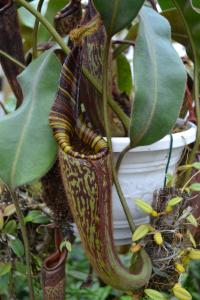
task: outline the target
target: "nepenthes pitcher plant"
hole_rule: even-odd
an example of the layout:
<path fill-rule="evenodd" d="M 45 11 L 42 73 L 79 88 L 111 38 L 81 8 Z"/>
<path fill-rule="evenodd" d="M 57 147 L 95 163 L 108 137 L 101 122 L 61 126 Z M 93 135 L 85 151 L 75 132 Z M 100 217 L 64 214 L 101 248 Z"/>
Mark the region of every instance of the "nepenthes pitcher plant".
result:
<path fill-rule="evenodd" d="M 88 35 L 95 35 L 94 31 L 86 24 L 77 29 L 71 36 L 77 36 L 81 31 L 82 36 L 81 40 L 76 40 L 71 52 L 66 59 L 62 67 L 59 86 L 56 98 L 49 117 L 50 125 L 52 127 L 54 136 L 59 145 L 59 159 L 62 177 L 64 183 L 66 194 L 73 217 L 76 224 L 86 253 L 90 262 L 97 274 L 105 283 L 122 290 L 131 291 L 143 287 L 148 281 L 151 274 L 151 263 L 147 254 L 142 249 L 133 272 L 128 271 L 121 263 L 118 257 L 114 246 L 112 224 L 112 206 L 111 202 L 112 190 L 112 176 L 110 160 L 111 155 L 106 142 L 103 137 L 94 130 L 85 112 L 81 110 L 80 89 L 85 87 L 80 84 L 82 77 L 81 69 L 84 57 L 83 53 L 85 49 Z M 95 12 L 95 11 L 91 0 L 88 8 Z"/>

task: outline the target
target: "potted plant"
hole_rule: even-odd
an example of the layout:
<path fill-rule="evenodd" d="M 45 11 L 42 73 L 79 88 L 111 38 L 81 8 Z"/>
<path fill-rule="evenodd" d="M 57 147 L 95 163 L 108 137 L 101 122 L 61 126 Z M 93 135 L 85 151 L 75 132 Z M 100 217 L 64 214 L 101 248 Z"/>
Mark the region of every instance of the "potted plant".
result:
<path fill-rule="evenodd" d="M 40 12 L 43 1 L 39 1 L 37 10 L 24 0 L 15 0 L 36 17 L 33 32 L 33 61 L 25 68 L 23 58 L 11 51 L 9 36 L 6 32 L 6 12 L 13 5 L 12 1 L 1 1 L 2 27 L 5 32 L 1 44 L 8 40 L 0 52 L 5 70 L 10 70 L 13 63 L 19 67 L 9 76 L 20 105 L 22 88 L 24 101 L 20 108 L 0 120 L 0 132 L 1 140 L 0 153 L 1 163 L 0 176 L 9 188 L 21 222 L 23 237 L 26 247 L 27 270 L 29 275 L 29 285 L 31 290 L 31 280 L 30 261 L 26 231 L 15 192 L 16 187 L 42 177 L 49 171 L 57 156 L 57 146 L 48 123 L 49 110 L 53 104 L 49 119 L 56 139 L 59 145 L 59 163 L 68 201 L 89 259 L 97 274 L 107 283 L 119 289 L 134 291 L 146 285 L 151 276 L 151 262 L 144 247 L 134 252 L 141 257 L 132 266 L 133 272 L 129 272 L 122 267 L 115 252 L 112 235 L 112 200 L 114 209 L 114 217 L 120 215 L 116 210 L 120 199 L 125 215 L 114 222 L 114 226 L 124 237 L 116 236 L 116 243 L 123 244 L 130 242 L 131 232 L 127 232 L 127 222 L 133 234 L 138 233 L 135 224 L 135 204 L 131 213 L 126 201 L 134 203 L 134 198 L 145 198 L 145 193 L 152 194 L 146 198 L 149 203 L 139 205 L 145 211 L 156 211 L 151 205 L 154 189 L 161 188 L 168 172 L 175 173 L 175 167 L 181 156 L 184 146 L 195 141 L 187 163 L 185 180 L 186 184 L 199 144 L 199 104 L 198 33 L 192 29 L 199 23 L 199 8 L 174 0 L 174 6 L 168 11 L 164 10 L 163 14 L 171 21 L 173 37 L 180 42 L 176 23 L 171 19 L 178 15 L 185 27 L 180 29 L 184 31 L 185 36 L 191 47 L 189 54 L 194 63 L 194 93 L 197 123 L 197 135 L 194 124 L 186 125 L 186 130 L 172 135 L 172 130 L 179 115 L 181 104 L 183 111 L 189 107 L 183 102 L 186 88 L 186 73 L 183 63 L 172 46 L 169 23 L 156 10 L 155 2 L 150 1 L 151 7 L 145 5 L 143 1 L 113 1 L 109 3 L 97 0 L 89 1 L 84 18 L 81 19 L 81 2 L 77 0 L 73 1 L 58 14 L 55 19 L 56 30 Z M 39 21 L 56 41 L 57 45 L 47 43 L 37 46 Z M 130 66 L 122 52 L 134 43 L 134 98 L 133 93 Z M 158 168 L 162 169 L 155 180 L 150 173 L 147 177 L 143 170 L 153 158 L 157 174 Z M 125 40 L 112 39 L 116 34 L 128 28 Z M 60 35 L 69 35 L 70 39 L 70 50 Z M 151 230 L 144 225 L 144 235 L 138 232 L 141 239 Z M 114 159 L 118 160 L 119 180 L 115 168 Z M 63 64 L 59 81 L 60 67 L 55 51 Z M 22 42 L 17 31 L 16 39 L 20 45 L 20 54 Z M 18 78 L 21 88 L 15 78 L 20 73 L 20 69 L 26 68 Z M 182 288 L 176 287 L 177 294 L 186 292 Z M 144 178 L 141 183 L 136 182 L 140 173 Z M 116 187 L 111 198 L 112 179 Z M 139 162 L 139 170 L 136 174 L 136 166 Z M 126 152 L 124 163 L 120 164 Z M 198 185 L 192 188 L 198 192 Z M 145 217 L 144 213 L 136 222 Z M 68 56 L 63 61 L 63 54 Z M 11 67 L 7 61 L 12 61 Z M 145 185 L 149 187 L 144 192 Z M 112 151 L 118 153 L 113 156 Z M 145 182 L 148 176 L 150 181 Z M 162 215 L 162 209 L 158 213 Z"/>

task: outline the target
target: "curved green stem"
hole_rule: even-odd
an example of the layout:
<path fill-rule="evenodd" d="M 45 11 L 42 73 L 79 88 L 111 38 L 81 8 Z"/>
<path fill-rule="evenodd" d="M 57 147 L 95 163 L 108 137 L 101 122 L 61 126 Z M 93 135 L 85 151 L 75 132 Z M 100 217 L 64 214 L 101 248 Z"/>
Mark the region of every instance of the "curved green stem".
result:
<path fill-rule="evenodd" d="M 24 7 L 40 21 L 46 28 L 55 40 L 60 46 L 64 52 L 68 55 L 70 51 L 70 50 L 65 43 L 62 38 L 57 32 L 54 27 L 50 24 L 46 18 L 42 16 L 40 12 L 37 11 L 34 7 L 24 0 L 15 0 L 16 3 L 20 4 Z M 113 97 L 108 97 L 108 102 L 110 106 L 117 115 L 122 122 L 128 132 L 130 120 L 129 118 L 123 111 L 120 107 L 112 98 Z M 102 94 L 102 90 L 101 86 L 97 80 L 90 74 L 86 68 L 83 68 L 83 73 L 90 82 L 99 93 Z"/>
<path fill-rule="evenodd" d="M 33 59 L 37 58 L 37 46 L 38 34 L 39 24 L 39 20 L 37 17 L 35 20 L 33 32 L 33 45 L 32 50 L 33 48 L 32 56 L 33 54 Z M 38 6 L 37 7 L 37 11 L 40 12 L 41 12 L 42 6 L 44 2 L 44 0 L 39 0 Z"/>
<path fill-rule="evenodd" d="M 1 50 L 0 51 L 0 55 L 4 56 L 5 57 L 14 63 L 19 67 L 23 69 L 25 69 L 26 66 L 24 65 L 20 62 L 11 56 L 7 53 Z"/>
<path fill-rule="evenodd" d="M 108 119 L 108 84 L 109 80 L 108 76 L 109 68 L 109 56 L 110 44 L 110 40 L 108 37 L 106 40 L 104 52 L 103 63 L 103 91 L 102 89 L 103 95 L 103 104 L 104 120 L 105 128 L 108 144 L 109 149 L 112 154 L 112 144 Z M 111 160 L 112 172 L 113 178 L 117 192 L 126 216 L 132 233 L 135 229 L 135 224 L 134 224 L 132 216 L 126 201 L 123 194 L 118 178 L 115 168 L 113 158 L 111 154 Z"/>
<path fill-rule="evenodd" d="M 24 217 L 19 205 L 19 203 L 15 191 L 10 191 L 11 196 L 13 203 L 15 206 L 17 215 L 21 229 L 22 236 L 24 245 L 25 252 L 26 268 L 28 282 L 29 290 L 30 300 L 34 300 L 34 294 L 31 270 L 31 259 L 29 249 L 29 244 L 26 227 L 24 220 Z"/>
<path fill-rule="evenodd" d="M 123 151 L 120 152 L 122 153 L 120 153 L 116 163 L 116 172 L 118 173 L 121 163 L 123 159 L 126 154 L 131 148 L 130 143 L 129 145 L 125 147 Z"/>

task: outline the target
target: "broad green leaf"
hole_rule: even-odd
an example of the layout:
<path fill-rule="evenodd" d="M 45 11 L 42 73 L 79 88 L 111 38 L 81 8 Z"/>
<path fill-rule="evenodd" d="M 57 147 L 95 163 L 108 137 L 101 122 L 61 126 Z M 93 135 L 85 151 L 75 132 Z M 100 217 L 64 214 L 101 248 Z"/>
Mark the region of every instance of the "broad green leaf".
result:
<path fill-rule="evenodd" d="M 186 80 L 186 73 L 182 62 L 171 43 L 170 28 L 168 21 L 152 9 L 144 7 L 140 14 L 140 19 L 139 32 L 136 41 L 134 61 L 135 94 L 130 127 L 130 138 L 132 147 L 150 144 L 160 139 L 170 132 L 177 119 L 184 95 Z"/>
<path fill-rule="evenodd" d="M 11 268 L 11 263 L 4 263 L 0 262 L 0 277 L 10 272 Z"/>
<path fill-rule="evenodd" d="M 52 165 L 56 156 L 57 146 L 48 123 L 48 116 L 55 97 L 58 84 L 58 80 L 60 71 L 60 66 L 52 50 L 48 50 L 26 68 L 26 69 L 19 77 L 19 81 L 22 87 L 24 96 L 24 101 L 22 106 L 14 112 L 0 119 L 0 177 L 9 187 L 14 188 L 42 177 L 49 169 Z"/>
<path fill-rule="evenodd" d="M 8 221 L 5 225 L 3 229 L 4 233 L 11 234 L 11 235 L 15 234 L 15 233 L 17 229 L 17 224 L 15 220 L 12 220 Z"/>
<path fill-rule="evenodd" d="M 142 6 L 144 2 L 144 0 L 125 0 L 127 1 L 121 0 L 93 0 L 95 6 L 101 15 L 109 37 L 113 36 L 115 34 L 124 28 L 128 26 L 137 15 Z"/>
<path fill-rule="evenodd" d="M 19 239 L 16 238 L 16 239 L 10 241 L 9 244 L 9 245 L 15 254 L 20 258 L 24 255 L 24 247 L 22 243 Z"/>
<path fill-rule="evenodd" d="M 190 1 L 186 0 L 173 0 L 173 2 L 177 9 L 186 28 L 187 33 L 189 38 L 191 47 L 195 61 L 195 63 L 200 63 L 200 29 L 199 31 L 200 16 L 198 12 L 194 10 L 192 6 Z M 199 1 L 195 1 L 191 2 L 197 7 L 199 7 Z"/>
<path fill-rule="evenodd" d="M 122 54 L 118 56 L 117 61 L 117 76 L 118 86 L 121 92 L 125 92 L 128 95 L 130 95 L 132 90 L 132 76 L 130 64 L 125 55 Z"/>
<path fill-rule="evenodd" d="M 193 191 L 200 192 L 200 183 L 193 183 L 193 184 L 189 186 L 191 187 L 189 187 L 191 191 Z"/>

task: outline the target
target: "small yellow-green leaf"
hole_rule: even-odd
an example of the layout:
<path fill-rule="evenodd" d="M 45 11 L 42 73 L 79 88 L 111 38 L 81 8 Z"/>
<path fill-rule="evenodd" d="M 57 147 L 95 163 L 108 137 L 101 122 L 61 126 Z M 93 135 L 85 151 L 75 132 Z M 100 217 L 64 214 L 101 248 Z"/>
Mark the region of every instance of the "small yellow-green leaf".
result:
<path fill-rule="evenodd" d="M 173 288 L 173 292 L 175 297 L 180 300 L 192 300 L 192 296 L 191 295 L 187 290 L 183 288 L 178 284 L 176 284 Z"/>
<path fill-rule="evenodd" d="M 0 229 L 1 231 L 4 225 L 4 220 L 2 211 L 0 208 Z"/>
<path fill-rule="evenodd" d="M 141 209 L 145 212 L 151 214 L 153 210 L 152 206 L 144 201 L 144 200 L 137 198 L 135 200 L 135 204 Z"/>
<path fill-rule="evenodd" d="M 194 184 L 190 185 L 190 190 L 193 191 L 200 192 L 200 183 L 192 183 Z"/>
<path fill-rule="evenodd" d="M 154 240 L 156 244 L 160 246 L 161 245 L 163 244 L 163 239 L 162 235 L 158 230 L 154 235 Z"/>
<path fill-rule="evenodd" d="M 172 207 L 180 203 L 183 199 L 182 197 L 175 197 L 171 199 L 170 199 L 167 204 L 167 206 Z"/>
<path fill-rule="evenodd" d="M 4 216 L 8 217 L 9 216 L 13 215 L 16 211 L 14 204 L 11 204 L 9 205 L 4 208 L 4 213 L 3 211 Z"/>
<path fill-rule="evenodd" d="M 186 220 L 187 218 L 187 221 L 195 227 L 198 227 L 198 223 L 196 219 L 192 213 L 191 213 L 187 216 Z"/>
<path fill-rule="evenodd" d="M 149 225 L 140 225 L 135 231 L 133 234 L 132 239 L 134 241 L 136 241 L 144 237 L 148 234 L 149 230 Z"/>
<path fill-rule="evenodd" d="M 191 232 L 190 232 L 188 229 L 187 234 L 194 248 L 196 248 L 196 242 Z"/>
<path fill-rule="evenodd" d="M 192 164 L 192 167 L 196 169 L 200 170 L 200 162 L 196 162 Z"/>
<path fill-rule="evenodd" d="M 184 273 L 185 271 L 185 269 L 183 265 L 178 263 L 176 263 L 175 266 L 176 270 L 180 273 Z"/>
<path fill-rule="evenodd" d="M 10 272 L 11 268 L 11 263 L 4 263 L 0 262 L 0 277 Z"/>
<path fill-rule="evenodd" d="M 171 174 L 166 174 L 166 187 L 172 187 L 174 184 L 175 179 L 173 175 Z"/>
<path fill-rule="evenodd" d="M 194 166 L 191 164 L 186 164 L 188 165 L 183 165 L 178 167 L 177 170 L 180 171 L 184 171 L 189 170 Z"/>
<path fill-rule="evenodd" d="M 189 258 L 193 260 L 200 260 L 200 250 L 195 249 L 191 249 L 189 253 Z"/>
<path fill-rule="evenodd" d="M 155 300 L 166 300 L 166 297 L 161 293 L 156 290 L 152 289 L 145 289 L 144 291 L 145 293 L 150 299 Z"/>

